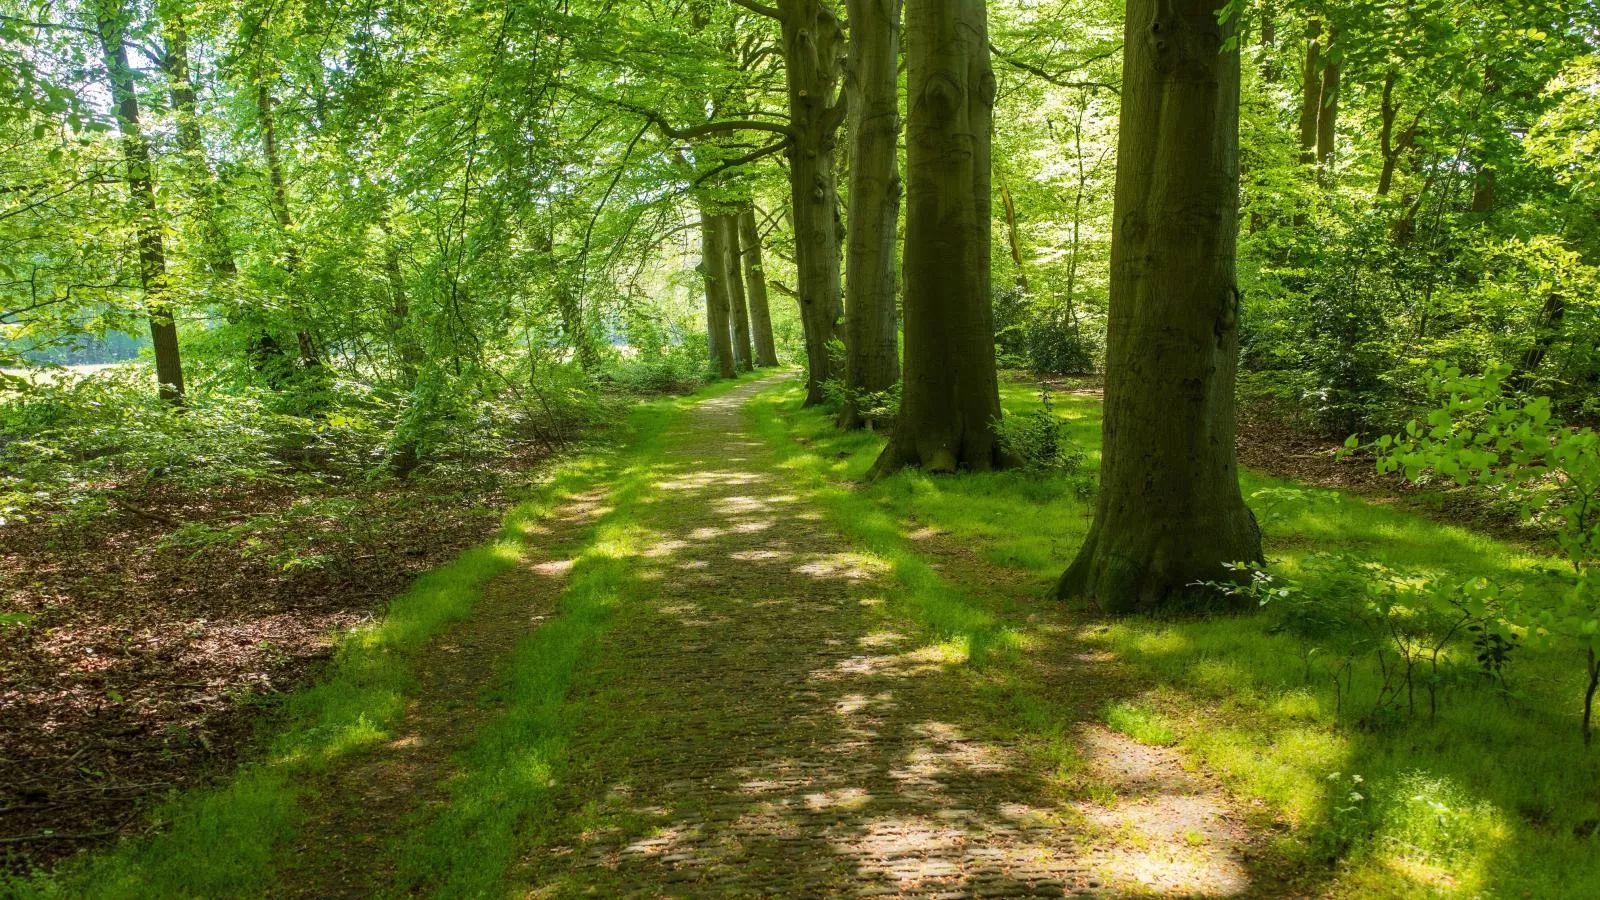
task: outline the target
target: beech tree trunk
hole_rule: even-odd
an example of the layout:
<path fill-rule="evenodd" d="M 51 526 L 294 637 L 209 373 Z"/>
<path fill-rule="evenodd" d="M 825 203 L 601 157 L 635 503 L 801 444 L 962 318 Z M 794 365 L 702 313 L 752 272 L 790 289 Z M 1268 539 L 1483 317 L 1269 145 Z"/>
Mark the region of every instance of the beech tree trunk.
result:
<path fill-rule="evenodd" d="M 746 204 L 737 216 L 741 259 L 746 288 L 746 299 L 749 310 L 756 365 L 764 368 L 779 365 L 772 328 L 760 237 L 753 205 Z"/>
<path fill-rule="evenodd" d="M 236 275 L 236 263 L 222 220 L 222 202 L 206 153 L 197 109 L 196 92 L 189 68 L 188 35 L 180 3 L 168 1 L 160 5 L 166 50 L 161 60 L 176 117 L 176 138 L 185 178 L 189 182 L 185 186 L 192 212 L 199 226 L 200 242 L 206 266 L 214 275 L 228 277 Z"/>
<path fill-rule="evenodd" d="M 96 5 L 96 24 L 122 145 L 130 203 L 137 236 L 140 281 L 143 291 L 155 358 L 159 397 L 170 404 L 182 404 L 185 386 L 167 273 L 162 227 L 154 192 L 151 152 L 142 130 L 139 105 L 125 38 L 128 14 L 121 0 L 110 0 Z"/>
<path fill-rule="evenodd" d="M 807 355 L 806 406 L 823 402 L 823 385 L 833 374 L 828 345 L 839 335 L 841 300 L 838 204 L 833 164 L 838 130 L 846 114 L 846 101 L 837 95 L 842 28 L 833 12 L 819 0 L 779 0 L 787 83 L 791 143 L 788 153 L 798 292 Z"/>
<path fill-rule="evenodd" d="M 901 8 L 901 0 L 850 0 L 851 159 L 846 276 L 846 404 L 839 422 L 843 428 L 857 428 L 866 424 L 855 401 L 861 394 L 889 391 L 900 378 L 895 289 L 896 242 L 901 188 L 898 157 L 899 108 L 897 67 Z"/>
<path fill-rule="evenodd" d="M 1225 600 L 1191 587 L 1195 582 L 1228 578 L 1226 562 L 1262 560 L 1259 530 L 1240 493 L 1235 460 L 1234 386 L 1238 352 L 1235 253 L 1238 218 L 1239 53 L 1221 50 L 1237 23 L 1218 24 L 1215 0 L 1130 0 L 1126 25 L 1124 74 L 1113 229 L 1101 485 L 1095 520 L 1076 560 L 1059 581 L 1058 596 L 1088 598 L 1110 613 L 1146 612 L 1198 604 L 1214 606 Z"/>
<path fill-rule="evenodd" d="M 702 254 L 701 269 L 705 284 L 708 340 L 711 360 L 719 378 L 726 379 L 736 377 L 735 361 L 730 336 L 729 306 L 723 230 L 719 219 L 701 207 L 701 240 Z"/>
<path fill-rule="evenodd" d="M 740 371 L 750 371 L 754 366 L 750 318 L 746 297 L 746 287 L 743 275 L 738 230 L 738 214 L 726 214 L 718 217 L 718 224 L 722 231 L 722 249 L 725 261 L 726 281 L 729 299 L 731 336 L 736 368 Z"/>
<path fill-rule="evenodd" d="M 877 477 L 911 465 L 935 472 L 992 470 L 1010 462 L 1002 452 L 993 426 L 1000 417 L 990 287 L 991 220 L 990 141 L 996 83 L 990 63 L 985 0 L 914 0 L 907 9 L 906 27 L 908 39 L 907 228 L 905 243 L 905 373 L 900 411 L 892 437 L 872 470 Z"/>

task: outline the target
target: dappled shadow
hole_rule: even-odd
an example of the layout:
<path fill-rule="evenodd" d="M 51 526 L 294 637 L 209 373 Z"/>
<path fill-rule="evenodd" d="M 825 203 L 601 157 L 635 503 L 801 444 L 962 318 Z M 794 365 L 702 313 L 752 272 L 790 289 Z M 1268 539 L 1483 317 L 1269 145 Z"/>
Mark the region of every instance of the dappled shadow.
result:
<path fill-rule="evenodd" d="M 575 769 L 559 802 L 564 820 L 522 862 L 534 895 L 863 896 L 900 894 L 1011 897 L 1135 891 L 1230 897 L 1250 889 L 1240 850 L 1245 837 L 1213 786 L 1163 769 L 1158 779 L 1139 745 L 1089 725 L 1075 739 L 1088 768 L 1111 787 L 1096 800 L 1074 795 L 991 716 L 959 648 L 921 642 L 890 624 L 882 609 L 888 566 L 833 532 L 774 474 L 737 457 L 750 445 L 739 410 L 755 385 L 698 406 L 673 435 L 656 487 L 638 525 L 650 534 L 636 560 L 639 597 L 627 623 L 609 631 L 596 670 L 599 684 L 570 750 Z"/>

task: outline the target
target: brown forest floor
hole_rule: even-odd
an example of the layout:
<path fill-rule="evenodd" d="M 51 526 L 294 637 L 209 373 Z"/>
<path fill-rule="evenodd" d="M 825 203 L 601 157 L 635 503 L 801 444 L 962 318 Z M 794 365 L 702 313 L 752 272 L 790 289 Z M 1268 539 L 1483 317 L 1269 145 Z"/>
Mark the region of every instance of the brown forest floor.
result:
<path fill-rule="evenodd" d="M 25 626 L 0 626 L 0 866 L 15 871 L 48 865 L 83 848 L 107 844 L 141 824 L 145 810 L 171 792 L 225 775 L 251 746 L 257 726 L 279 695 L 310 682 L 330 655 L 336 634 L 375 616 L 416 577 L 493 534 L 506 487 L 528 476 L 535 459 L 504 460 L 500 471 L 478 470 L 466 484 L 424 480 L 382 486 L 309 479 L 283 487 L 217 490 L 201 496 L 159 487 L 123 490 L 108 514 L 77 523 L 11 522 L 0 529 L 0 610 L 34 616 Z"/>

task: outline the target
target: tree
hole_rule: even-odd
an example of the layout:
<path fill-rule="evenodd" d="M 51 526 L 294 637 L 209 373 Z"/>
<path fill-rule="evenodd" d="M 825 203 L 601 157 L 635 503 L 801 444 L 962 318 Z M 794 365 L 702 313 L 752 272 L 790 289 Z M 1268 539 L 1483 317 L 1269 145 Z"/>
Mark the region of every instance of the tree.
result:
<path fill-rule="evenodd" d="M 96 31 L 100 42 L 123 151 L 130 207 L 137 232 L 139 272 L 154 350 L 159 396 L 165 401 L 176 404 L 183 402 L 185 386 L 167 270 L 160 212 L 156 203 L 151 152 L 141 127 L 139 102 L 126 42 L 129 12 L 120 0 L 101 0 L 94 9 Z"/>
<path fill-rule="evenodd" d="M 890 441 L 874 465 L 873 476 L 882 476 L 911 465 L 935 472 L 985 471 L 1007 464 L 994 427 L 1000 416 L 990 286 L 991 217 L 990 142 L 996 84 L 990 61 L 985 0 L 928 0 L 909 4 L 906 17 L 908 41 L 907 222 L 905 245 L 905 373 L 900 411 Z"/>
<path fill-rule="evenodd" d="M 896 241 L 901 188 L 898 162 L 899 108 L 897 67 L 901 6 L 900 0 L 850 0 L 848 8 L 851 22 L 849 84 L 852 105 L 850 120 L 850 180 L 846 276 L 846 402 L 839 421 L 844 428 L 860 428 L 865 422 L 858 409 L 858 399 L 865 394 L 890 390 L 899 379 L 899 356 L 895 294 Z"/>
<path fill-rule="evenodd" d="M 756 365 L 763 367 L 777 366 L 778 361 L 771 320 L 760 236 L 753 204 L 744 203 L 738 215 L 738 230 L 742 269 L 746 284 L 746 300 L 749 307 Z"/>
<path fill-rule="evenodd" d="M 733 378 L 737 375 L 736 360 L 731 340 L 725 234 L 721 219 L 702 205 L 700 221 L 701 241 L 701 268 L 705 286 L 707 331 L 711 357 L 720 378 Z"/>
<path fill-rule="evenodd" d="M 725 282 L 729 301 L 731 336 L 736 365 L 740 371 L 748 371 L 754 367 L 754 360 L 751 337 L 751 319 L 746 297 L 746 284 L 743 274 L 739 239 L 737 214 L 718 215 L 718 225 L 721 230 L 721 248 L 724 259 Z"/>
<path fill-rule="evenodd" d="M 1235 458 L 1234 382 L 1238 356 L 1237 321 L 1240 297 L 1235 272 L 1239 177 L 1238 170 L 1239 52 L 1231 43 L 1238 17 L 1219 24 L 1215 0 L 1130 0 L 1126 24 L 1122 116 L 1114 216 L 1101 482 L 1095 519 L 1077 558 L 1058 583 L 1060 597 L 1088 597 L 1110 613 L 1164 610 L 1194 598 L 1193 583 L 1225 578 L 1225 563 L 1262 559 L 1260 532 L 1240 493 Z"/>

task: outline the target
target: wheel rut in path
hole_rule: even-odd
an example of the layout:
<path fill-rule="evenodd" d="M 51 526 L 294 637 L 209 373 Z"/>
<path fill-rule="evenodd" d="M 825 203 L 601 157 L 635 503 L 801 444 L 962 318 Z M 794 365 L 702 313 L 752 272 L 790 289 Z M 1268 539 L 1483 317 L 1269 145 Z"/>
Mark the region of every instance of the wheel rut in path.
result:
<path fill-rule="evenodd" d="M 994 720 L 975 675 L 885 609 L 885 564 L 853 549 L 767 460 L 764 442 L 746 429 L 743 404 L 762 382 L 694 407 L 668 437 L 654 492 L 640 507 L 639 525 L 649 536 L 637 561 L 637 591 L 591 663 L 582 726 L 569 751 L 571 766 L 543 841 L 527 850 L 514 876 L 530 896 L 906 896 L 1005 897 L 1143 893 L 1173 896 L 1231 896 L 1253 892 L 1246 860 L 1250 838 L 1213 782 L 1184 774 L 1171 752 L 1135 745 L 1079 722 L 1087 770 L 1108 780 L 1117 797 L 1092 803 L 1064 789 L 1059 778 Z"/>
<path fill-rule="evenodd" d="M 523 527 L 524 557 L 516 567 L 486 583 L 470 618 L 455 625 L 430 643 L 417 662 L 418 691 L 410 700 L 400 723 L 386 741 L 334 766 L 306 792 L 311 799 L 296 842 L 287 851 L 273 896 L 315 898 L 383 896 L 393 879 L 394 861 L 390 855 L 396 839 L 449 800 L 447 779 L 456 771 L 451 757 L 469 746 L 481 727 L 498 713 L 503 704 L 482 702 L 487 690 L 498 685 L 501 666 L 518 642 L 553 614 L 573 562 L 552 553 L 575 544 L 608 510 L 603 489 L 567 497 L 552 514 Z"/>

